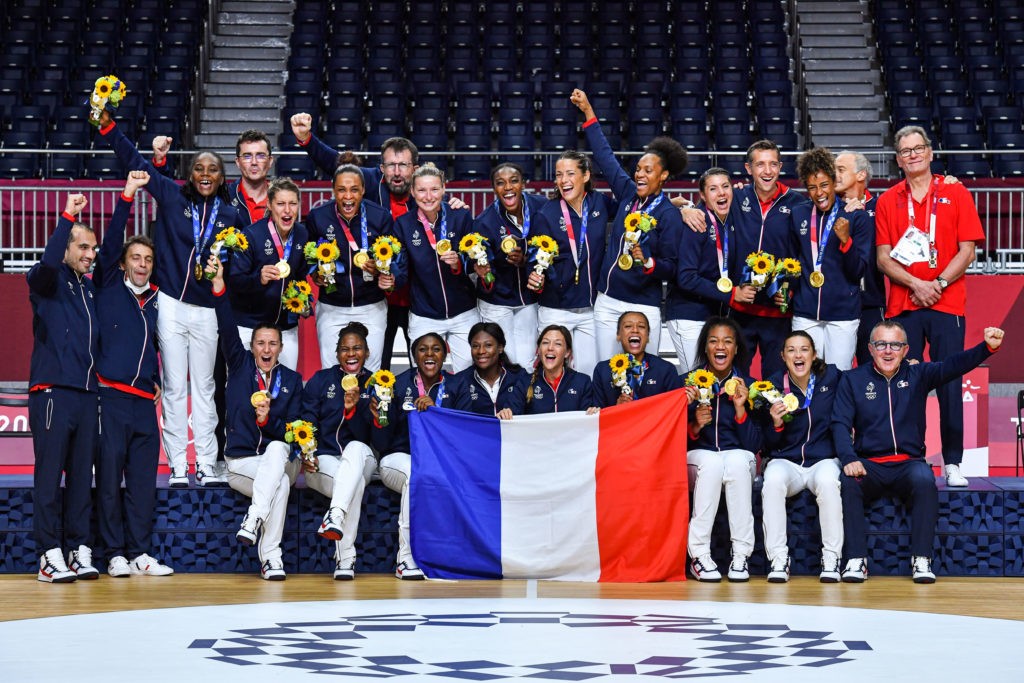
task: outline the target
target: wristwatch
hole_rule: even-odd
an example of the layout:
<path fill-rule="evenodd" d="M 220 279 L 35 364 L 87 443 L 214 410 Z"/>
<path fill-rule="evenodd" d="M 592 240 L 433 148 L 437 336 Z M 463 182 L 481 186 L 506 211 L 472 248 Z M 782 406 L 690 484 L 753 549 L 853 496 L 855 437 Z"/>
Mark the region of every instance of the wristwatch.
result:
<path fill-rule="evenodd" d="M 948 281 L 944 278 L 941 276 L 937 276 L 936 280 L 939 284 L 942 290 L 945 290 L 949 285 Z"/>

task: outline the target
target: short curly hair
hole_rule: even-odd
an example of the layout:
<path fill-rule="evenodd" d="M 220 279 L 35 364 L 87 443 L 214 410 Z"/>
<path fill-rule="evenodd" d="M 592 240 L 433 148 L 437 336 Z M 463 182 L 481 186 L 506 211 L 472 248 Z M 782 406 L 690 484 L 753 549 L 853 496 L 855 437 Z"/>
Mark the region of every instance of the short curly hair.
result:
<path fill-rule="evenodd" d="M 818 173 L 823 173 L 833 181 L 836 180 L 835 160 L 833 155 L 830 150 L 824 147 L 816 147 L 806 152 L 799 157 L 797 163 L 797 172 L 800 179 L 806 182 L 807 178 Z"/>

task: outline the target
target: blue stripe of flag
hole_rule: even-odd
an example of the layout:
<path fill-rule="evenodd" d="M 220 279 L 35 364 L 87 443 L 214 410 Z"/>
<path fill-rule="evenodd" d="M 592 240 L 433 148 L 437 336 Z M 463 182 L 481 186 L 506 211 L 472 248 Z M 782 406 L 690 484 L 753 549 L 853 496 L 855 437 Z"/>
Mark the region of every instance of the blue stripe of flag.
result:
<path fill-rule="evenodd" d="M 439 408 L 431 408 L 422 413 L 412 412 L 409 423 L 412 458 L 410 486 L 410 535 L 413 557 L 429 578 L 484 579 L 502 578 L 500 473 L 501 441 L 501 423 L 495 418 Z"/>

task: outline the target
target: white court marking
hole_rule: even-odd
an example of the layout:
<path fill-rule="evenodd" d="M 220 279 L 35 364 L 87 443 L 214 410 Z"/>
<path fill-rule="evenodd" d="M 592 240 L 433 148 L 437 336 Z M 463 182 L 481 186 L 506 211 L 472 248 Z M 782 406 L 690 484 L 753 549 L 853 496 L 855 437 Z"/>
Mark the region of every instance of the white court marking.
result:
<path fill-rule="evenodd" d="M 1019 643 L 1024 639 L 1024 622 L 922 613 L 830 607 L 675 601 L 481 598 L 477 599 L 360 600 L 195 607 L 70 616 L 0 623 L 0 670 L 5 681 L 62 680 L 109 681 L 116 671 L 151 681 L 320 681 L 323 675 L 348 677 L 486 681 L 528 677 L 534 680 L 641 680 L 686 678 L 798 682 L 834 680 L 954 680 L 977 678 L 982 672 L 986 681 L 1020 681 Z"/>

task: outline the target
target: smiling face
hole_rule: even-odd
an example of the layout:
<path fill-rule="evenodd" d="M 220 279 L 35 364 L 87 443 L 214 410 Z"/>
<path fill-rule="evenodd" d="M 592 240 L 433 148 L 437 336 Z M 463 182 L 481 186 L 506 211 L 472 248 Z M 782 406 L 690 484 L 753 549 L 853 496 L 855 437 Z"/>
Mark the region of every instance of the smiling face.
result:
<path fill-rule="evenodd" d="M 539 360 L 544 370 L 553 374 L 561 371 L 570 352 L 565 338 L 559 330 L 549 330 L 543 336 L 538 347 Z"/>
<path fill-rule="evenodd" d="M 262 328 L 254 331 L 251 343 L 251 347 L 258 369 L 265 373 L 269 372 L 276 365 L 283 346 L 280 334 L 276 329 Z"/>
<path fill-rule="evenodd" d="M 364 364 L 368 357 L 368 349 L 365 341 L 360 335 L 353 333 L 348 333 L 340 341 L 337 352 L 337 358 L 342 371 L 347 374 L 358 374 L 362 369 Z"/>
<path fill-rule="evenodd" d="M 836 192 L 835 182 L 823 172 L 819 171 L 805 178 L 804 183 L 809 197 L 819 212 L 823 214 L 831 211 L 835 200 Z"/>
<path fill-rule="evenodd" d="M 76 226 L 72 231 L 71 238 L 65 252 L 64 262 L 79 275 L 85 275 L 90 271 L 96 255 L 97 244 L 95 232 Z"/>
<path fill-rule="evenodd" d="M 719 325 L 712 328 L 709 332 L 706 345 L 706 353 L 711 370 L 717 375 L 724 375 L 731 371 L 733 362 L 737 352 L 737 342 L 732 328 L 724 325 Z"/>
<path fill-rule="evenodd" d="M 647 153 L 641 157 L 634 172 L 634 180 L 637 186 L 637 194 L 641 199 L 658 194 L 669 176 L 669 171 L 663 168 L 660 157 L 652 153 Z"/>
<path fill-rule="evenodd" d="M 333 187 L 333 194 L 340 214 L 347 221 L 351 220 L 359 210 L 364 193 L 362 173 L 342 173 L 335 177 Z"/>
<path fill-rule="evenodd" d="M 897 155 L 898 166 L 905 172 L 908 177 L 921 175 L 929 173 L 933 157 L 933 150 L 919 133 L 913 133 L 902 138 L 898 144 Z"/>
<path fill-rule="evenodd" d="M 768 149 L 757 149 L 752 152 L 751 162 L 745 164 L 746 171 L 752 177 L 757 193 L 764 195 L 773 194 L 776 190 L 776 185 L 782 166 L 779 156 L 775 151 Z"/>
<path fill-rule="evenodd" d="M 719 220 L 724 221 L 729 212 L 733 197 L 733 188 L 728 175 L 713 175 L 706 178 L 704 187 L 700 194 L 706 206 L 712 209 Z"/>
<path fill-rule="evenodd" d="M 890 376 L 896 372 L 908 352 L 905 333 L 898 328 L 892 327 L 878 327 L 873 332 L 869 346 L 869 350 L 876 367 L 883 375 Z M 875 347 L 876 342 L 885 342 L 886 346 L 882 350 Z M 899 349 L 892 348 L 888 343 L 903 344 Z"/>
<path fill-rule="evenodd" d="M 496 173 L 493 183 L 493 187 L 496 198 L 508 213 L 518 213 L 522 206 L 524 186 L 524 181 L 520 173 L 514 169 L 506 167 Z"/>
<path fill-rule="evenodd" d="M 446 349 L 439 339 L 431 335 L 418 341 L 413 351 L 414 361 L 421 375 L 425 381 L 432 381 L 440 375 L 442 367 L 446 354 Z"/>
<path fill-rule="evenodd" d="M 283 232 L 289 232 L 297 221 L 299 213 L 299 198 L 296 193 L 288 190 L 279 190 L 274 196 L 273 200 L 269 201 L 269 206 L 271 217 L 275 225 Z"/>
<path fill-rule="evenodd" d="M 471 340 L 471 354 L 474 365 L 478 371 L 486 371 L 491 369 L 500 364 L 500 354 L 504 351 L 504 346 L 499 343 L 493 336 L 483 331 L 479 331 Z"/>
<path fill-rule="evenodd" d="M 413 173 L 417 167 L 413 163 L 411 150 L 397 151 L 391 147 L 382 153 L 380 166 L 391 193 L 399 198 L 407 196 L 409 192 Z"/>
<path fill-rule="evenodd" d="M 421 175 L 415 179 L 413 186 L 413 194 L 417 204 L 422 211 L 429 216 L 435 216 L 439 210 L 444 193 L 444 186 L 440 178 L 432 175 Z"/>
<path fill-rule="evenodd" d="M 120 266 L 132 284 L 137 287 L 145 286 L 151 277 L 154 261 L 153 249 L 144 244 L 136 243 L 129 247 Z"/>
<path fill-rule="evenodd" d="M 592 176 L 589 171 L 584 173 L 577 162 L 571 159 L 563 159 L 556 162 L 555 183 L 561 195 L 567 202 L 572 203 L 582 200 L 586 192 L 586 184 Z"/>
<path fill-rule="evenodd" d="M 268 146 L 265 141 L 242 142 L 239 147 L 239 153 L 235 160 L 239 170 L 245 179 L 255 184 L 266 180 L 270 168 L 274 160 L 269 152 Z"/>
<path fill-rule="evenodd" d="M 801 335 L 795 335 L 788 338 L 785 342 L 782 353 L 782 357 L 791 376 L 801 381 L 810 375 L 812 363 L 817 358 L 811 342 Z"/>
<path fill-rule="evenodd" d="M 624 352 L 630 354 L 639 359 L 643 356 L 649 339 L 649 324 L 643 315 L 638 313 L 628 313 L 622 318 L 618 328 L 617 338 L 621 345 Z"/>
<path fill-rule="evenodd" d="M 215 155 L 204 153 L 198 156 L 191 170 L 191 182 L 201 196 L 206 197 L 213 197 L 224 181 L 223 170 Z"/>
<path fill-rule="evenodd" d="M 836 178 L 836 193 L 845 198 L 860 198 L 861 194 L 859 184 L 866 180 L 866 171 L 856 172 L 856 159 L 854 155 L 848 153 L 837 156 L 835 160 Z"/>

